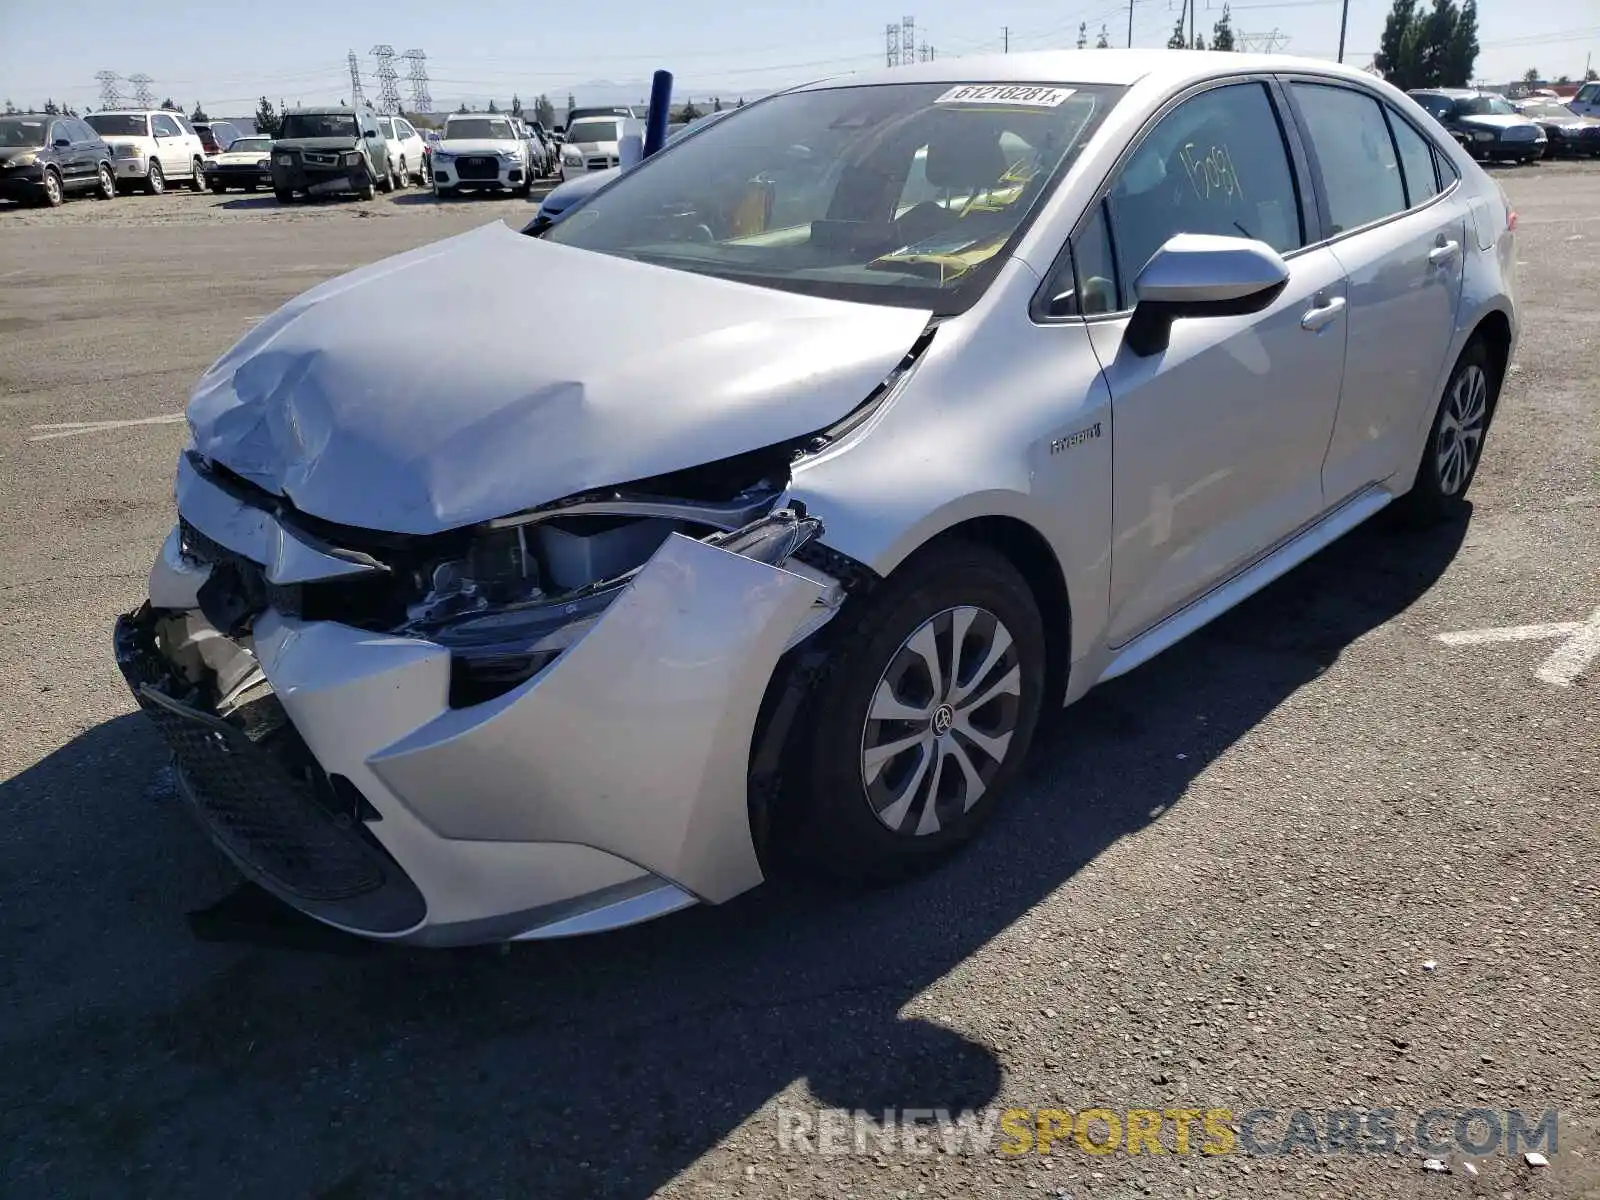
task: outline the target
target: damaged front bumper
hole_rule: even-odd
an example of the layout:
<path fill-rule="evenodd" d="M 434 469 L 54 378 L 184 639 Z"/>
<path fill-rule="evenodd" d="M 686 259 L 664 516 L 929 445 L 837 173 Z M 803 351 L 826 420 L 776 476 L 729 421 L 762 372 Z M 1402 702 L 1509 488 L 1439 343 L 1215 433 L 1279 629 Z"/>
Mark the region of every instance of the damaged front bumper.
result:
<path fill-rule="evenodd" d="M 296 580 L 344 577 L 360 562 L 309 542 L 275 518 L 179 471 L 183 533 L 170 536 L 151 574 L 150 603 L 117 621 L 116 654 L 127 683 L 172 748 L 182 793 L 220 847 L 256 882 L 318 920 L 364 936 L 432 946 L 572 935 L 625 926 L 700 902 L 721 903 L 762 881 L 752 830 L 748 780 L 756 715 L 781 656 L 831 617 L 844 595 L 836 580 L 774 548 L 763 530 L 790 513 L 769 513 L 737 531 L 701 538 L 670 532 L 585 630 L 526 680 L 470 704 L 452 696 L 453 649 L 416 632 L 377 632 L 303 610 L 283 599 Z M 247 631 L 216 583 L 242 562 L 260 567 Z"/>

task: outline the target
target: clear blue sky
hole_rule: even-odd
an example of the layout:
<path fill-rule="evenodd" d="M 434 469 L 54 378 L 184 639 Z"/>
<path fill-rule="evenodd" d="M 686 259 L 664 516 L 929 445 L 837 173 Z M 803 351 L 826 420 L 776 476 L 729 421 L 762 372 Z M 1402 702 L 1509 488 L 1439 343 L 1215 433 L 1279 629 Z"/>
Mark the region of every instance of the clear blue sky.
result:
<path fill-rule="evenodd" d="M 200 7 L 89 0 L 62 6 L 0 0 L 0 98 L 35 107 L 49 97 L 78 106 L 100 107 L 96 71 L 149 75 L 156 102 L 169 95 L 188 109 L 200 100 L 212 115 L 248 113 L 260 95 L 306 103 L 342 100 L 350 93 L 345 54 L 357 51 L 368 96 L 377 96 L 373 45 L 425 49 L 436 109 L 548 93 L 559 108 L 570 90 L 582 104 L 641 97 L 652 69 L 664 65 L 678 76 L 677 97 L 735 99 L 821 76 L 882 64 L 886 24 L 913 12 L 918 36 L 942 58 L 1001 50 L 1002 26 L 1009 25 L 1012 51 L 1071 46 L 1080 21 L 1088 21 L 1091 38 L 1105 22 L 1116 46 L 1126 42 L 1128 3 L 1094 0 L 1065 5 L 947 0 L 904 0 L 892 10 L 852 0 L 820 0 L 767 8 L 737 3 L 647 5 L 636 0 L 595 0 L 549 6 L 491 0 L 471 4 L 306 0 L 279 0 L 263 7 L 226 0 Z M 1536 66 L 1550 79 L 1564 73 L 1581 78 L 1589 52 L 1600 69 L 1600 4 L 1593 0 L 1481 0 L 1479 78 L 1503 83 Z M 1332 57 L 1338 42 L 1340 0 L 1245 0 L 1233 7 L 1234 29 L 1251 33 L 1282 32 L 1290 53 Z M 1346 59 L 1364 66 L 1376 49 L 1389 0 L 1351 0 Z M 1161 46 L 1172 29 L 1181 0 L 1134 0 L 1134 45 Z M 1198 27 L 1208 35 L 1222 0 L 1199 0 Z M 401 95 L 409 102 L 405 63 L 400 61 Z"/>

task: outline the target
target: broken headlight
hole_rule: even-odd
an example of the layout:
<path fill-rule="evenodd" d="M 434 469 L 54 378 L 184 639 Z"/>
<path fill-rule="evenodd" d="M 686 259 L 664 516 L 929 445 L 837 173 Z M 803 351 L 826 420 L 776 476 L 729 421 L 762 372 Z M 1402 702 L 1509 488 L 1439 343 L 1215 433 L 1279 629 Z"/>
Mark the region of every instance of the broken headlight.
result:
<path fill-rule="evenodd" d="M 463 555 L 431 565 L 422 597 L 409 606 L 405 631 L 446 646 L 452 654 L 451 703 L 455 707 L 487 701 L 534 677 L 587 633 L 671 534 L 689 529 L 685 522 L 652 517 L 605 516 L 560 518 L 488 532 L 473 542 Z M 707 543 L 776 567 L 822 531 L 822 525 L 798 506 L 773 512 L 739 529 L 707 537 Z"/>

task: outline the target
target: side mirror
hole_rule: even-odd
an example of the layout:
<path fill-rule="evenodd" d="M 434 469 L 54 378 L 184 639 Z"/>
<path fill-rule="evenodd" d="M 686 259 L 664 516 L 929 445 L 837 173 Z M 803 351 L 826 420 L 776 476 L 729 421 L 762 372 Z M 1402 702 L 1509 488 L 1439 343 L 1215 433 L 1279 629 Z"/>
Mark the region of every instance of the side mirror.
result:
<path fill-rule="evenodd" d="M 1267 244 L 1251 239 L 1185 233 L 1173 236 L 1147 261 L 1134 283 L 1137 303 L 1125 336 L 1132 352 L 1144 357 L 1164 351 L 1169 344 L 1171 324 L 1178 319 L 1250 314 L 1266 309 L 1286 287 L 1290 271 L 1281 256 Z"/>
<path fill-rule="evenodd" d="M 369 130 L 364 132 L 364 137 L 370 139 L 375 139 L 379 136 L 376 130 Z"/>

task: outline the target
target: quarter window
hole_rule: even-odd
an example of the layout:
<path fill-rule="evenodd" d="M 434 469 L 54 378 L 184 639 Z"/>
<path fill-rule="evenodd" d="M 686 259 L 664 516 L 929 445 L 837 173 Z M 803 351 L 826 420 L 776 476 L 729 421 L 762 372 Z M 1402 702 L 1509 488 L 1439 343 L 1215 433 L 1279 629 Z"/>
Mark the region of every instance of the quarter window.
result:
<path fill-rule="evenodd" d="M 1119 277 L 1131 283 L 1154 253 L 1171 237 L 1182 232 L 1257 239 L 1284 253 L 1304 245 L 1298 198 L 1283 133 L 1266 87 L 1258 82 L 1216 87 L 1186 101 L 1163 118 L 1147 135 L 1113 182 L 1106 200 Z"/>
<path fill-rule="evenodd" d="M 169 137 L 180 136 L 180 130 L 174 121 L 163 113 L 152 116 L 151 120 L 153 131 L 156 136 Z"/>
<path fill-rule="evenodd" d="M 1330 233 L 1335 235 L 1400 212 L 1407 208 L 1405 190 L 1393 141 L 1380 104 L 1375 98 L 1341 87 L 1296 82 L 1292 85 L 1321 174 L 1329 209 Z"/>
<path fill-rule="evenodd" d="M 1408 205 L 1413 208 L 1432 198 L 1440 190 L 1436 173 L 1434 152 L 1430 143 L 1409 124 L 1392 111 L 1387 112 L 1402 167 Z"/>

